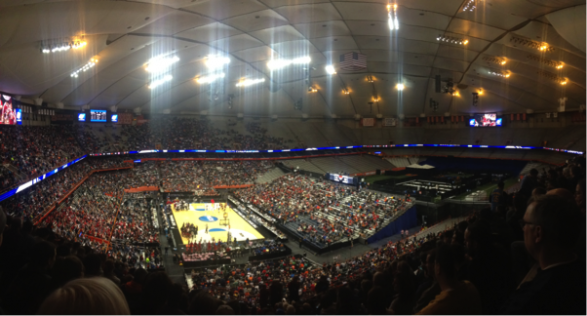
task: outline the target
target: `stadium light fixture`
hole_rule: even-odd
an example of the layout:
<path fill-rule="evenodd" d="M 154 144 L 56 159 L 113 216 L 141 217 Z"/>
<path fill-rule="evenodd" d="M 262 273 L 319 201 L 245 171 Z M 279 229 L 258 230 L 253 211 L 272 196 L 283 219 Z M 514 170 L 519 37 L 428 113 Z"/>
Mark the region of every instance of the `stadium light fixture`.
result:
<path fill-rule="evenodd" d="M 301 65 L 308 64 L 311 62 L 311 58 L 308 56 L 303 56 L 305 57 L 301 57 L 293 59 L 288 60 L 286 59 L 271 59 L 267 64 L 268 68 L 272 71 L 281 69 L 291 65 Z"/>
<path fill-rule="evenodd" d="M 542 52 L 552 52 L 556 49 L 555 48 L 544 42 L 538 42 L 525 38 L 517 36 L 513 36 L 510 38 L 510 42 L 512 42 L 514 46 L 518 45 L 522 45 L 532 49 L 536 49 Z"/>
<path fill-rule="evenodd" d="M 400 91 L 404 90 L 405 86 L 403 83 L 399 83 L 396 85 L 396 89 Z"/>
<path fill-rule="evenodd" d="M 436 39 L 438 41 L 452 44 L 461 45 L 467 45 L 469 41 L 465 39 L 457 38 L 449 36 L 438 35 Z"/>
<path fill-rule="evenodd" d="M 395 30 L 399 30 L 399 21 L 397 17 L 397 4 L 393 4 L 393 6 L 390 4 L 387 5 L 388 15 L 388 26 L 391 31 Z"/>
<path fill-rule="evenodd" d="M 206 76 L 196 78 L 196 82 L 200 84 L 207 84 L 212 83 L 217 80 L 225 77 L 225 73 L 219 73 L 217 74 L 213 74 Z"/>
<path fill-rule="evenodd" d="M 467 11 L 471 12 L 475 10 L 476 8 L 476 3 L 475 5 L 476 0 L 468 0 L 466 4 L 464 5 L 463 10 L 463 11 Z"/>
<path fill-rule="evenodd" d="M 161 85 L 166 82 L 170 81 L 173 77 L 170 75 L 166 75 L 162 78 L 158 79 L 151 82 L 149 86 L 149 89 L 153 89 Z"/>
<path fill-rule="evenodd" d="M 337 73 L 333 65 L 328 65 L 326 66 L 325 67 L 325 71 L 328 73 L 326 74 L 332 75 Z"/>
<path fill-rule="evenodd" d="M 177 56 L 167 57 L 163 56 L 159 56 L 157 57 L 151 58 L 147 63 L 145 70 L 151 73 L 162 73 L 168 70 L 171 66 L 173 64 L 179 61 L 180 60 Z"/>
<path fill-rule="evenodd" d="M 81 72 L 84 72 L 95 66 L 98 62 L 98 59 L 96 58 L 92 58 L 89 62 L 80 68 L 75 71 L 71 73 L 70 77 L 74 78 L 78 78 L 78 74 Z"/>
<path fill-rule="evenodd" d="M 67 51 L 71 49 L 79 49 L 87 45 L 87 41 L 83 41 L 75 40 L 76 41 L 68 42 L 64 42 L 56 45 L 46 46 L 42 46 L 41 48 L 41 52 L 45 54 L 53 53 L 58 52 Z"/>
<path fill-rule="evenodd" d="M 223 68 L 226 65 L 230 63 L 230 58 L 221 56 L 210 55 L 206 57 L 205 62 L 206 67 L 210 70 L 215 70 Z"/>
<path fill-rule="evenodd" d="M 262 78 L 258 79 L 248 79 L 242 80 L 236 84 L 236 87 L 247 87 L 256 84 L 260 83 L 265 82 L 265 78 Z"/>
<path fill-rule="evenodd" d="M 506 78 L 509 78 L 510 76 L 510 72 L 508 71 L 509 72 L 505 72 L 501 73 L 503 72 L 488 71 L 488 74 L 495 76 Z"/>

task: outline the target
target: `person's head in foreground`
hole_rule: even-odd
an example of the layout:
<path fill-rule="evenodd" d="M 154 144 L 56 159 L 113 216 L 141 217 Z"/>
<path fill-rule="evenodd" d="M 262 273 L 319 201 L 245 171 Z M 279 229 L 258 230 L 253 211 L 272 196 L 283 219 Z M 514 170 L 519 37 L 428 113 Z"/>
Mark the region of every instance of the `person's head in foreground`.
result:
<path fill-rule="evenodd" d="M 122 292 L 111 280 L 100 277 L 94 278 L 77 279 L 66 284 L 47 297 L 39 309 L 38 314 L 44 315 L 75 314 L 93 314 L 116 315 L 127 315 L 131 313 L 125 298 Z"/>
<path fill-rule="evenodd" d="M 577 239 L 579 218 L 578 217 L 578 212 L 572 202 L 572 198 L 566 198 L 560 195 L 553 194 L 549 194 L 540 197 L 530 204 L 527 209 L 521 222 L 523 226 L 525 245 L 530 255 L 540 264 L 541 268 L 569 259 L 573 257 L 573 247 Z"/>

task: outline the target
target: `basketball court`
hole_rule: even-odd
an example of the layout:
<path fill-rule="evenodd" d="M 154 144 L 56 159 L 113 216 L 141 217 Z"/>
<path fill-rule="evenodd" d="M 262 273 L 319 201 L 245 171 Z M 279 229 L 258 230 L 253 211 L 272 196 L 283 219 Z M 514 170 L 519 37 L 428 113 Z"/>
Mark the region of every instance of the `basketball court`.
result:
<path fill-rule="evenodd" d="M 229 229 L 233 239 L 236 237 L 237 241 L 252 240 L 257 240 L 264 239 L 264 236 L 256 230 L 239 215 L 235 212 L 225 203 L 191 203 L 188 210 L 182 211 L 177 211 L 174 204 L 171 205 L 173 215 L 177 224 L 177 228 L 181 233 L 181 228 L 185 222 L 198 226 L 197 242 L 201 238 L 203 242 L 212 241 L 212 237 L 216 241 L 222 241 L 226 243 Z M 182 236 L 181 239 L 184 244 L 190 243 L 188 239 Z M 206 223 L 208 226 L 208 233 L 206 233 Z M 226 219 L 229 225 L 226 225 Z M 221 209 L 226 206 L 225 210 Z"/>

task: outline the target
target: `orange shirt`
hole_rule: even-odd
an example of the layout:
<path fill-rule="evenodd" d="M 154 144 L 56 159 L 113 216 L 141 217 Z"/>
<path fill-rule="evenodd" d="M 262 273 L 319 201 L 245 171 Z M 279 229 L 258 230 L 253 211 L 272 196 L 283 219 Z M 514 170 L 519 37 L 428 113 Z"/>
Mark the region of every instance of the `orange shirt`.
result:
<path fill-rule="evenodd" d="M 444 290 L 436 296 L 434 300 L 432 301 L 418 313 L 415 315 L 477 315 L 481 314 L 481 300 L 478 292 L 474 285 L 468 281 L 463 281 L 463 283 L 457 288 L 450 290 Z"/>

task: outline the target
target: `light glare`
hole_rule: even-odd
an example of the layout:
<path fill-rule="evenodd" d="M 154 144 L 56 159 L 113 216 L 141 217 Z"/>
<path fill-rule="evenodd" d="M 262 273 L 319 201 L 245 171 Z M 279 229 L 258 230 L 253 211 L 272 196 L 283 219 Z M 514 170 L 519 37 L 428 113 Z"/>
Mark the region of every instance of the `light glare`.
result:
<path fill-rule="evenodd" d="M 328 65 L 326 66 L 325 67 L 325 71 L 330 75 L 336 74 L 337 73 L 333 65 Z"/>
<path fill-rule="evenodd" d="M 393 17 L 392 14 L 391 5 L 389 5 L 387 6 L 388 12 L 388 26 L 391 31 L 395 30 L 399 30 L 399 21 L 397 15 L 397 4 L 394 4 L 393 7 Z"/>
<path fill-rule="evenodd" d="M 226 57 L 210 55 L 205 59 L 205 64 L 208 69 L 213 70 L 221 68 L 230 63 L 230 58 Z"/>
<path fill-rule="evenodd" d="M 173 77 L 171 75 L 167 75 L 163 77 L 163 78 L 155 80 L 156 81 L 151 82 L 150 86 L 149 84 L 149 89 L 153 89 L 159 86 L 164 83 L 169 81 L 172 80 Z"/>
<path fill-rule="evenodd" d="M 259 79 L 247 79 L 243 80 L 236 84 L 236 87 L 246 87 L 259 83 L 265 82 L 265 78 L 261 78 Z"/>
<path fill-rule="evenodd" d="M 220 73 L 218 74 L 214 74 L 207 76 L 197 78 L 196 81 L 200 84 L 206 84 L 211 83 L 217 80 L 218 79 L 226 77 L 224 73 Z"/>
<path fill-rule="evenodd" d="M 180 60 L 177 56 L 169 57 L 158 56 L 158 57 L 151 58 L 148 62 L 146 68 L 145 68 L 147 72 L 154 73 L 161 73 L 166 71 L 173 64 Z"/>
<path fill-rule="evenodd" d="M 311 58 L 308 56 L 303 56 L 305 57 L 301 57 L 294 59 L 289 60 L 283 59 L 274 59 L 270 60 L 267 64 L 268 67 L 271 71 L 281 69 L 286 67 L 290 65 L 307 64 L 311 63 Z"/>

